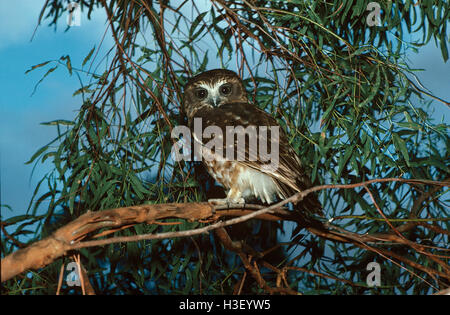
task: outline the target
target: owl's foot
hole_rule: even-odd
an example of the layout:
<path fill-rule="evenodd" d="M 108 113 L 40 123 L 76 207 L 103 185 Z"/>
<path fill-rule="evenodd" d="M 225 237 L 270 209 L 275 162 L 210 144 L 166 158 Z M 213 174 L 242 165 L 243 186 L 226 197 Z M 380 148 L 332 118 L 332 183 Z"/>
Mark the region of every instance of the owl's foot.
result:
<path fill-rule="evenodd" d="M 245 199 L 241 197 L 236 200 L 227 198 L 219 199 L 209 199 L 208 202 L 215 206 L 217 207 L 215 208 L 227 208 L 225 209 L 235 208 L 236 206 L 240 208 L 245 207 Z"/>

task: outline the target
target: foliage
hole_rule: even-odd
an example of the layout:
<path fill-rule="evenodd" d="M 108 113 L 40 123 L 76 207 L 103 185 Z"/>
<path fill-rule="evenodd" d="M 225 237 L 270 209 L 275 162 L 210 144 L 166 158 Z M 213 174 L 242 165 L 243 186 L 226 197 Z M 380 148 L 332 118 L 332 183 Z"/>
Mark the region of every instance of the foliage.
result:
<path fill-rule="evenodd" d="M 197 1 L 122 1 L 80 0 L 84 18 L 96 10 L 105 11 L 116 46 L 106 55 L 108 62 L 103 70 L 91 74 L 91 82 L 73 93 L 82 95 L 84 101 L 73 121 L 56 120 L 44 124 L 58 127 L 59 136 L 32 156 L 29 163 L 52 162 L 55 169 L 38 184 L 49 188 L 39 196 L 37 188 L 27 214 L 2 221 L 5 226 L 15 224 L 15 231 L 8 235 L 13 239 L 30 232 L 24 227 L 37 221 L 38 225 L 29 242 L 40 239 L 85 212 L 145 203 L 200 201 L 223 193 L 196 162 L 176 163 L 170 157 L 173 126 L 186 123 L 182 114 L 182 87 L 188 77 L 207 69 L 222 67 L 237 70 L 244 78 L 251 100 L 276 117 L 291 137 L 292 144 L 311 171 L 311 177 L 316 184 L 348 184 L 376 178 L 397 177 L 448 181 L 450 170 L 448 125 L 435 122 L 430 116 L 433 108 L 446 105 L 413 97 L 422 93 L 410 80 L 412 71 L 403 60 L 405 53 L 423 45 L 433 38 L 440 44 L 443 59 L 448 60 L 446 27 L 450 16 L 449 2 L 424 0 L 417 6 L 411 1 L 381 1 L 382 26 L 367 26 L 367 1 L 336 0 L 332 1 L 230 1 L 216 0 L 207 5 Z M 232 293 L 245 271 L 238 256 L 224 249 L 211 234 L 193 238 L 158 240 L 114 245 L 81 251 L 83 263 L 97 292 L 107 294 L 211 294 Z M 438 262 L 406 245 L 372 244 L 370 248 L 360 248 L 353 244 L 332 242 L 303 231 L 292 246 L 284 245 L 266 260 L 276 267 L 287 268 L 290 288 L 307 294 L 428 293 L 449 286 L 449 279 L 434 277 L 409 265 L 407 259 L 433 270 L 443 269 Z M 391 223 L 399 229 L 407 220 L 430 219 L 427 225 L 418 225 L 403 234 L 407 239 L 428 246 L 429 255 L 446 255 L 439 248 L 448 246 L 450 226 L 444 191 L 423 185 L 418 187 L 392 182 L 369 186 L 377 204 L 388 218 L 406 220 Z M 326 215 L 342 228 L 359 233 L 386 233 L 391 231 L 365 189 L 325 189 L 319 194 Z M 233 228 L 232 238 L 241 237 L 263 252 L 283 239 L 291 242 L 290 225 L 258 223 Z M 61 260 L 26 277 L 9 281 L 1 292 L 29 294 L 55 293 Z M 50 67 L 46 75 L 56 66 L 66 66 L 71 73 L 100 68 L 104 60 L 91 49 L 79 69 L 74 67 L 69 56 L 31 68 Z M 200 223 L 183 222 L 179 225 L 139 225 L 115 235 L 127 235 L 180 230 L 197 227 Z M 67 1 L 49 0 L 40 15 L 55 25 L 67 10 Z M 382 264 L 382 287 L 369 289 L 365 282 L 367 264 L 372 261 Z M 251 294 L 265 292 L 248 276 L 241 292 Z M 2 255 L 12 252 L 19 245 L 2 236 Z M 261 273 L 270 286 L 274 286 L 277 280 L 274 271 L 263 267 Z M 418 43 L 406 43 L 405 33 L 422 32 L 424 38 Z M 348 281 L 352 284 L 301 271 L 294 268 L 302 268 Z M 38 209 L 44 201 L 48 202 L 47 211 L 41 215 Z M 74 288 L 62 286 L 65 292 L 76 292 Z M 398 255 L 380 254 L 381 249 Z"/>

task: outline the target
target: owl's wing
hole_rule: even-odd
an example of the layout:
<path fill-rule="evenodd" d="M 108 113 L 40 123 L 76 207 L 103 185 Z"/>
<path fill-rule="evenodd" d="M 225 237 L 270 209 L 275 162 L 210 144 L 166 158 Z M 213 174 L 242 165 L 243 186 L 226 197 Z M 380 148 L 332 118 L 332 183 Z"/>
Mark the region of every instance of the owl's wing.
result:
<path fill-rule="evenodd" d="M 241 125 L 244 129 L 250 126 L 256 126 L 257 132 L 251 135 L 256 135 L 258 139 L 258 145 L 255 153 L 255 147 L 250 145 L 249 133 L 245 133 L 245 158 L 237 161 L 241 164 L 265 173 L 273 177 L 280 190 L 285 198 L 313 186 L 303 167 L 301 162 L 296 153 L 290 145 L 287 136 L 274 118 L 264 111 L 249 103 L 236 103 L 225 104 L 219 107 L 198 112 L 195 116 L 202 119 L 202 131 L 209 126 L 216 126 L 221 129 L 224 137 L 222 151 L 225 157 L 227 138 L 227 134 L 226 130 L 227 126 L 231 128 Z M 302 204 L 305 209 L 311 212 L 317 212 L 321 210 L 321 205 L 314 194 L 309 194 Z M 235 160 L 237 159 L 239 149 L 242 150 L 238 145 L 237 137 L 233 133 L 234 141 L 231 142 Z M 261 153 L 260 143 L 265 143 L 268 151 L 265 155 Z M 277 137 L 269 127 L 278 127 L 279 132 Z M 278 147 L 278 154 L 272 155 L 271 149 Z M 267 133 L 260 132 L 262 126 L 267 127 Z M 273 158 L 278 158 L 275 169 L 273 167 L 274 163 Z M 203 143 L 207 143 L 209 139 L 203 139 Z"/>

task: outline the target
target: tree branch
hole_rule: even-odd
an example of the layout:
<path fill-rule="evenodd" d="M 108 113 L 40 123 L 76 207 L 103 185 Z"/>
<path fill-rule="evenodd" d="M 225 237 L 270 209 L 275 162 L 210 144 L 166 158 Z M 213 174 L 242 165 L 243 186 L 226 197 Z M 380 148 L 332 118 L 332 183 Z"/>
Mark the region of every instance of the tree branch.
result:
<path fill-rule="evenodd" d="M 327 185 L 317 186 L 298 193 L 280 202 L 268 207 L 253 205 L 245 205 L 245 210 L 241 204 L 238 209 L 216 210 L 213 205 L 206 202 L 200 203 L 176 203 L 141 205 L 94 212 L 89 211 L 70 223 L 54 232 L 52 235 L 25 248 L 20 249 L 1 260 L 1 282 L 5 281 L 29 269 L 37 269 L 43 267 L 72 250 L 121 242 L 192 236 L 207 233 L 212 230 L 239 223 L 252 219 L 271 220 L 290 220 L 295 221 L 295 215 L 282 207 L 290 202 L 299 202 L 310 193 L 325 189 L 348 189 L 364 186 L 373 183 L 396 181 L 412 184 L 425 184 L 439 186 L 448 186 L 449 182 L 442 182 L 423 180 L 409 180 L 397 178 L 374 179 L 361 183 L 345 185 Z M 154 234 L 139 235 L 80 242 L 88 234 L 103 228 L 114 229 L 141 223 L 154 224 L 158 219 L 177 218 L 192 221 L 212 220 L 212 224 L 192 230 Z M 327 229 L 320 229 L 316 227 L 306 227 L 310 232 L 324 238 L 334 241 L 356 243 L 379 241 L 392 241 L 405 244 L 405 240 L 401 236 L 393 234 L 361 235 L 344 230 L 326 223 Z M 217 221 L 222 217 L 238 216 L 225 221 Z M 448 273 L 438 272 L 439 276 L 444 276 Z M 99 235 L 104 235 L 104 231 Z"/>

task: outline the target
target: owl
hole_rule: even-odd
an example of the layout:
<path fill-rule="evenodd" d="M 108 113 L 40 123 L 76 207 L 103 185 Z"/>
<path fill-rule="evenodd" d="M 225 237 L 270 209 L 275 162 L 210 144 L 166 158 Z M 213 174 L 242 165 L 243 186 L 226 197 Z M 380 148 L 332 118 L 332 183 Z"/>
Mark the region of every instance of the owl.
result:
<path fill-rule="evenodd" d="M 271 204 L 278 200 L 287 198 L 296 193 L 312 186 L 311 182 L 298 156 L 289 143 L 287 136 L 273 117 L 253 104 L 249 102 L 243 82 L 235 72 L 223 69 L 216 69 L 201 73 L 188 80 L 184 89 L 184 101 L 183 108 L 188 120 L 189 127 L 192 131 L 194 152 L 200 153 L 203 162 L 211 176 L 224 187 L 227 193 L 225 199 L 211 199 L 207 201 L 217 205 L 242 204 L 256 198 L 267 204 Z M 316 195 L 310 194 L 294 208 L 311 213 L 320 213 L 321 205 Z"/>

